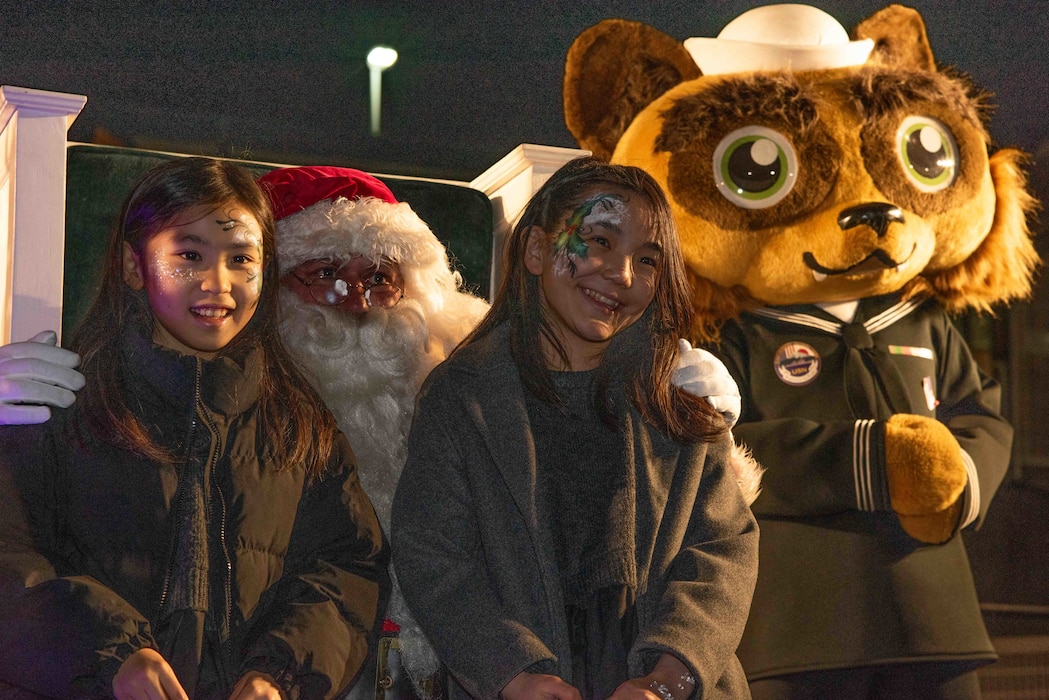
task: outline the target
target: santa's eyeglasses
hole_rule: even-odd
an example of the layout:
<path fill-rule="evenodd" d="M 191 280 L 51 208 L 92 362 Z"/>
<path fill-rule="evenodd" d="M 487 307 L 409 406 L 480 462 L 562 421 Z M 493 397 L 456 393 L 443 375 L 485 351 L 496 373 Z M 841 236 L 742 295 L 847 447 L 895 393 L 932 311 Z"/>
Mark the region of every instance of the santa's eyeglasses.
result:
<path fill-rule="evenodd" d="M 334 274 L 332 268 L 323 268 L 306 277 L 293 273 L 297 280 L 309 289 L 312 298 L 319 304 L 329 306 L 337 306 L 345 302 L 352 292 L 361 293 L 368 307 L 390 308 L 396 305 L 404 295 L 402 289 L 393 284 L 381 273 L 375 273 L 363 282 L 357 283 L 350 283 Z"/>

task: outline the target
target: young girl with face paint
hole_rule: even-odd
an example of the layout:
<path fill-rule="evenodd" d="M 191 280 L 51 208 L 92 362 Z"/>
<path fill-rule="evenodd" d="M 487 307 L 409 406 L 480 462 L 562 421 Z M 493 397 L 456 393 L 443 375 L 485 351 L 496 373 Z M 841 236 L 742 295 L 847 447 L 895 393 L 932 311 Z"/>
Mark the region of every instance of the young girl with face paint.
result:
<path fill-rule="evenodd" d="M 627 698 L 748 697 L 747 684 L 734 652 L 743 630 L 757 572 L 757 527 L 731 471 L 732 441 L 724 422 L 707 403 L 671 385 L 680 337 L 691 327 L 688 284 L 669 208 L 659 186 L 640 169 L 605 164 L 589 158 L 571 162 L 552 175 L 531 200 L 506 243 L 504 280 L 489 314 L 446 362 L 433 371 L 421 392 L 409 440 L 408 457 L 394 501 L 392 536 L 394 563 L 406 601 L 451 673 L 451 695 L 485 698 Z"/>
<path fill-rule="evenodd" d="M 184 157 L 150 170 L 127 198 L 110 239 L 100 291 L 71 345 L 81 357 L 86 386 L 75 405 L 42 426 L 0 427 L 0 683 L 20 688 L 24 697 L 227 698 L 333 697 L 350 683 L 364 659 L 389 591 L 386 547 L 373 510 L 358 481 L 353 455 L 331 416 L 287 354 L 277 332 L 278 281 L 272 212 L 251 174 L 230 162 Z"/>

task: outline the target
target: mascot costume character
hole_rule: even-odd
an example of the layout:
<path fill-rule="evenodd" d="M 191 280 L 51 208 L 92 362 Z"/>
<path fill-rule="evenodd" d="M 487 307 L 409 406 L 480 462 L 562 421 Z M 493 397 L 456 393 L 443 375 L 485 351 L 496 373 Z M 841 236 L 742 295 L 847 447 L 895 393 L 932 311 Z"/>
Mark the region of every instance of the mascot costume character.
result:
<path fill-rule="evenodd" d="M 614 162 L 640 166 L 660 180 L 672 204 L 695 289 L 695 306 L 704 320 L 694 334 L 717 349 L 741 387 L 744 405 L 735 433 L 767 470 L 753 507 L 761 526 L 759 577 L 751 615 L 739 652 L 756 697 L 975 697 L 979 692 L 975 669 L 996 657 L 983 624 L 960 529 L 980 522 L 1008 466 L 1013 431 L 1000 414 L 1000 387 L 981 372 L 947 313 L 979 311 L 1029 295 L 1037 259 L 1026 219 L 1035 206 L 1021 170 L 1022 154 L 1006 149 L 989 154 L 985 97 L 957 72 L 936 67 L 919 12 L 892 4 L 858 24 L 851 37 L 832 16 L 806 5 L 767 5 L 738 16 L 715 38 L 674 39 L 646 25 L 609 19 L 580 33 L 568 52 L 564 83 L 565 121 L 581 146 Z"/>

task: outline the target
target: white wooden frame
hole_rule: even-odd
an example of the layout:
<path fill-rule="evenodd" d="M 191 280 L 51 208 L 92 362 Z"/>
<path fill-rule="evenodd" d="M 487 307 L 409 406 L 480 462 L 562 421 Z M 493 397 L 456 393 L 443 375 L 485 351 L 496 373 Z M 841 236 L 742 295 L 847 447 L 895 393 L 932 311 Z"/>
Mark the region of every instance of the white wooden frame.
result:
<path fill-rule="evenodd" d="M 68 129 L 86 104 L 86 96 L 0 85 L 0 243 L 0 344 L 27 339 L 43 329 L 61 330 L 63 261 L 65 226 L 66 149 Z"/>

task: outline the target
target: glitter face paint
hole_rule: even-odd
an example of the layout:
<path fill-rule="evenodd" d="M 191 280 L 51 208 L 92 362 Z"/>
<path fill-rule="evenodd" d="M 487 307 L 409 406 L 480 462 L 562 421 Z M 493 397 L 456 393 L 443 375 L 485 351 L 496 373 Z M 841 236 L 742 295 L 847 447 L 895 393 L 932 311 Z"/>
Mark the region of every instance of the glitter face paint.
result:
<path fill-rule="evenodd" d="M 564 228 L 558 233 L 553 245 L 555 260 L 554 273 L 575 275 L 578 260 L 586 260 L 589 247 L 582 236 L 596 224 L 608 224 L 617 228 L 628 214 L 626 203 L 619 195 L 600 193 L 583 201 L 565 221 Z"/>
<path fill-rule="evenodd" d="M 524 259 L 527 270 L 539 278 L 540 303 L 567 357 L 563 358 L 551 348 L 544 348 L 551 369 L 583 370 L 595 368 L 612 338 L 639 319 L 654 297 L 663 257 L 662 249 L 656 240 L 652 210 L 646 199 L 606 185 L 599 185 L 590 190 L 583 202 L 566 220 L 553 245 L 549 243 L 551 237 L 541 229 L 531 234 Z"/>
<path fill-rule="evenodd" d="M 157 343 L 184 353 L 210 358 L 229 343 L 247 324 L 255 312 L 262 285 L 262 234 L 257 220 L 238 204 L 230 203 L 215 209 L 200 207 L 190 210 L 180 219 L 188 223 L 172 225 L 152 235 L 145 243 L 141 252 L 125 249 L 126 280 L 133 289 L 144 289 L 157 323 L 154 339 Z"/>

